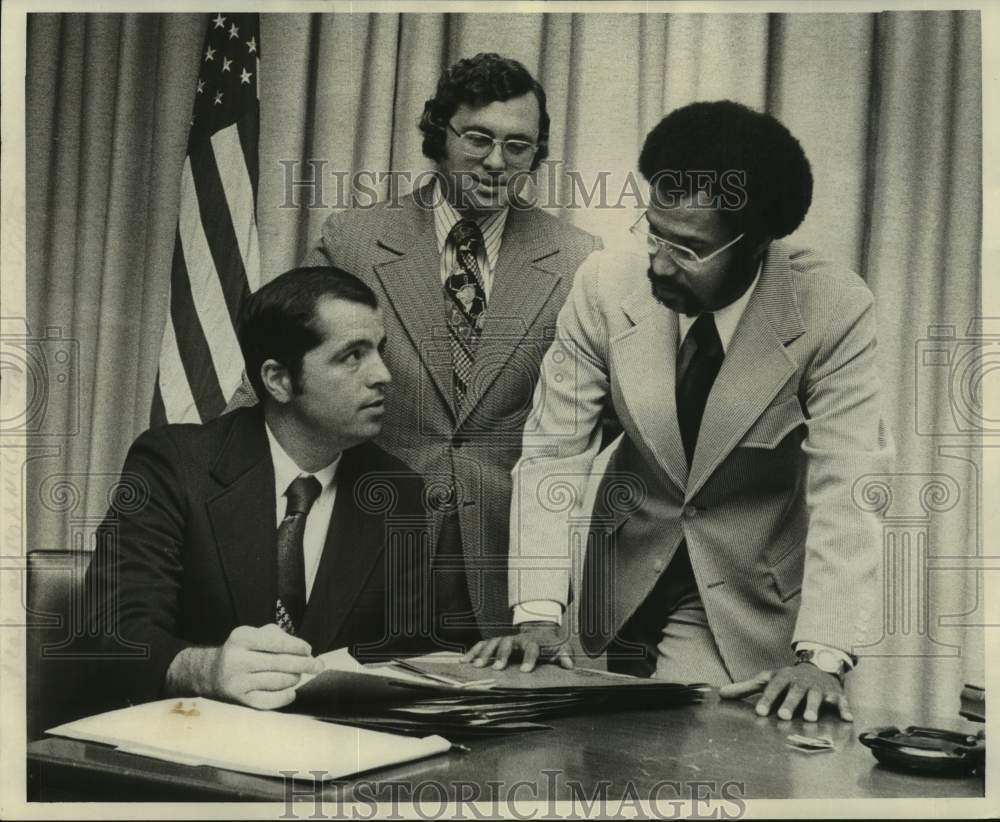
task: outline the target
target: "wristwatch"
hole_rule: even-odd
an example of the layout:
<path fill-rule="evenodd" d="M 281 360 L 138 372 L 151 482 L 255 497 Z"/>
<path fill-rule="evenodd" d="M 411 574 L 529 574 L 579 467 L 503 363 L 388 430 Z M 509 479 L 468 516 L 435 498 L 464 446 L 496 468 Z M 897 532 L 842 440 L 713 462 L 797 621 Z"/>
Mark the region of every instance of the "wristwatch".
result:
<path fill-rule="evenodd" d="M 796 651 L 796 664 L 807 663 L 811 664 L 823 671 L 836 676 L 842 685 L 847 669 L 847 665 L 839 656 L 829 649 L 818 649 L 820 650 L 804 649 Z"/>

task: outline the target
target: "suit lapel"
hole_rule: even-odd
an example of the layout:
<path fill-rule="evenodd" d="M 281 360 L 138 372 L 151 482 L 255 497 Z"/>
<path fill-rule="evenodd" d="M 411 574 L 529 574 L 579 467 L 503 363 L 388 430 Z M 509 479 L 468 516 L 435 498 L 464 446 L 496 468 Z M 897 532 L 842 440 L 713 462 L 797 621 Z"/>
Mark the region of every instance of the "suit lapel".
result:
<path fill-rule="evenodd" d="M 780 389 L 795 371 L 796 365 L 785 349 L 785 345 L 802 334 L 804 328 L 792 285 L 787 250 L 779 243 L 771 243 L 760 278 L 734 334 L 707 402 L 687 487 L 688 498 L 693 496 L 775 397 Z"/>
<path fill-rule="evenodd" d="M 299 635 L 311 644 L 315 653 L 329 649 L 384 551 L 385 533 L 383 517 L 377 513 L 361 510 L 355 500 L 355 491 L 366 466 L 366 446 L 362 445 L 345 452 L 336 477 L 336 497 L 323 551 Z"/>
<path fill-rule="evenodd" d="M 276 570 L 276 531 L 274 473 L 266 437 L 262 411 L 257 406 L 234 413 L 239 415 L 211 471 L 212 476 L 225 488 L 206 503 L 223 571 L 236 615 L 236 624 L 261 625 L 274 621 L 274 605 L 277 593 Z"/>
<path fill-rule="evenodd" d="M 647 447 L 670 478 L 682 490 L 687 480 L 687 463 L 677 421 L 675 382 L 678 328 L 677 315 L 659 304 L 652 295 L 649 286 L 644 284 L 622 303 L 622 309 L 635 326 L 610 341 L 611 370 L 616 376 L 628 413 Z"/>
<path fill-rule="evenodd" d="M 440 276 L 440 255 L 437 247 L 432 210 L 428 207 L 421 207 L 418 203 L 431 203 L 430 193 L 426 189 L 402 200 L 400 208 L 390 211 L 392 218 L 385 227 L 384 235 L 376 241 L 384 258 L 374 263 L 373 268 L 394 310 L 445 404 L 454 416 L 451 352 L 447 331 L 443 292 Z"/>
<path fill-rule="evenodd" d="M 477 350 L 470 382 L 471 390 L 458 422 L 464 421 L 482 399 L 517 347 L 525 338 L 535 319 L 559 282 L 561 275 L 548 259 L 559 253 L 559 247 L 544 230 L 542 216 L 534 210 L 510 208 L 495 271 L 482 334 Z"/>

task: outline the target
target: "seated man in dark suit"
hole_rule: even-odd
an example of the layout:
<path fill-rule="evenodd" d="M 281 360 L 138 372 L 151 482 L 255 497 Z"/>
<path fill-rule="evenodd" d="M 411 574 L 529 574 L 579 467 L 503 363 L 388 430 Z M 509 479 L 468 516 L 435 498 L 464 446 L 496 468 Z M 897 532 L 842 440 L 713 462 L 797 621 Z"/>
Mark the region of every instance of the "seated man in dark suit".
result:
<path fill-rule="evenodd" d="M 276 709 L 293 702 L 298 675 L 322 668 L 312 654 L 349 645 L 370 655 L 385 654 L 404 628 L 389 622 L 389 613 L 400 613 L 416 570 L 426 557 L 422 480 L 401 462 L 369 442 L 382 428 L 385 388 L 391 378 L 383 360 L 385 334 L 376 295 L 358 279 L 332 266 L 289 270 L 250 296 L 241 315 L 239 338 L 247 370 L 263 402 L 200 425 L 169 425 L 142 433 L 127 456 L 121 485 L 129 499 L 116 499 L 99 532 L 95 557 L 87 575 L 87 602 L 95 602 L 93 632 L 101 636 L 101 686 L 113 704 L 133 703 L 176 695 L 200 695 Z"/>

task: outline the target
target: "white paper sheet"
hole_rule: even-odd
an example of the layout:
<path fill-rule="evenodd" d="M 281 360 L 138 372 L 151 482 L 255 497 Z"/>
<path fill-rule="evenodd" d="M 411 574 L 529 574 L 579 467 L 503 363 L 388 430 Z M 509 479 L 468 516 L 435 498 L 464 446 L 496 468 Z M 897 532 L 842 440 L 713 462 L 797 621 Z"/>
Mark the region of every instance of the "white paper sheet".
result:
<path fill-rule="evenodd" d="M 112 745 L 126 752 L 191 765 L 206 765 L 277 778 L 290 771 L 305 779 L 314 779 L 313 771 L 321 771 L 320 779 L 336 779 L 371 769 L 406 762 L 449 750 L 450 742 L 438 735 L 416 738 L 334 724 L 299 715 L 263 711 L 202 698 L 162 700 L 93 716 L 49 729 L 50 734 Z"/>

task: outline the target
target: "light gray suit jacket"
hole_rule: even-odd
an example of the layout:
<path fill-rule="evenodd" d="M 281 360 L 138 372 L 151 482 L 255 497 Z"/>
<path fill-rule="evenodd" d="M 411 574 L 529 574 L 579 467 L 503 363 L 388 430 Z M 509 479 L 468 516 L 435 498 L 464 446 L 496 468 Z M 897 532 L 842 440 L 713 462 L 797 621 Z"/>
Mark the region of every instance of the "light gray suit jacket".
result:
<path fill-rule="evenodd" d="M 792 642 L 808 640 L 850 651 L 869 629 L 881 539 L 879 522 L 853 502 L 852 487 L 862 475 L 890 470 L 894 451 L 880 409 L 872 294 L 860 277 L 775 241 L 768 249 L 760 278 L 730 343 L 706 407 L 690 472 L 678 428 L 675 394 L 678 316 L 653 298 L 646 275 L 649 259 L 606 250 L 587 259 L 559 318 L 558 338 L 547 354 L 519 464 L 514 469 L 510 576 L 511 604 L 544 598 L 566 602 L 566 573 L 574 562 L 584 562 L 580 638 L 586 652 L 598 655 L 645 598 L 685 538 L 708 621 L 730 675 L 736 680 L 792 661 Z M 579 505 L 599 444 L 597 420 L 606 397 L 610 395 L 625 432 L 598 490 L 592 518 Z"/>
<path fill-rule="evenodd" d="M 478 609 L 480 629 L 489 636 L 510 628 L 511 615 L 506 591 L 511 469 L 520 456 L 522 431 L 544 354 L 554 338 L 556 318 L 582 261 L 601 243 L 597 238 L 537 209 L 512 208 L 508 216 L 466 402 L 460 413 L 455 406 L 452 383 L 452 361 L 432 211 L 420 205 L 434 200 L 426 189 L 397 201 L 332 214 L 325 222 L 320 240 L 305 258 L 303 265 L 336 265 L 361 278 L 376 292 L 383 310 L 388 342 L 385 360 L 394 380 L 387 389 L 384 427 L 376 442 L 423 475 L 432 501 L 440 511 L 457 508 L 471 602 Z"/>

